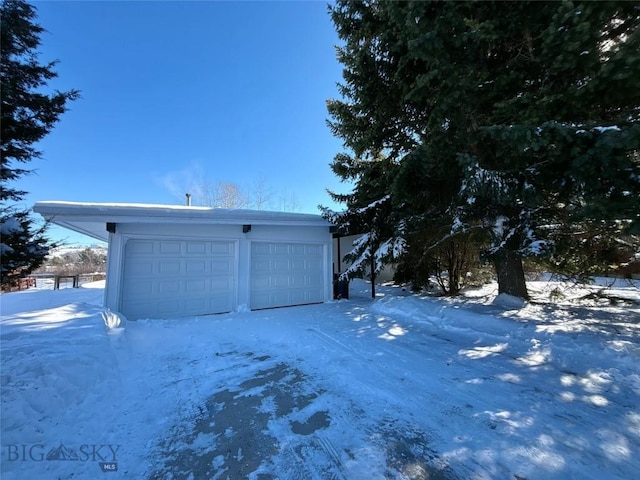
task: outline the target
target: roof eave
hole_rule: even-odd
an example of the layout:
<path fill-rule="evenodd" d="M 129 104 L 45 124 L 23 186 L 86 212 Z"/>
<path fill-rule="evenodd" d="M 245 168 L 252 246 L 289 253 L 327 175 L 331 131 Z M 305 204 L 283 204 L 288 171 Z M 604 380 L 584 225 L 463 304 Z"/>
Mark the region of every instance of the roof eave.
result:
<path fill-rule="evenodd" d="M 125 223 L 154 224 L 169 223 L 174 224 L 241 225 L 247 224 L 256 225 L 327 227 L 332 225 L 319 215 L 281 212 L 272 212 L 236 209 L 232 210 L 196 207 L 131 204 L 93 204 L 66 202 L 50 202 L 37 202 L 32 209 L 52 223 L 103 241 L 107 240 L 106 223 Z"/>

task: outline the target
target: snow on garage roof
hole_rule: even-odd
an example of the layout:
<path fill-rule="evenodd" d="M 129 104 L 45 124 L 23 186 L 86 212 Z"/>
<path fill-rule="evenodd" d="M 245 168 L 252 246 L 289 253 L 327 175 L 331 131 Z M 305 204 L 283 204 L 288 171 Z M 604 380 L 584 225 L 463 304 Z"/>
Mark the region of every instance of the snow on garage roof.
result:
<path fill-rule="evenodd" d="M 328 227 L 332 225 L 319 215 L 311 214 L 241 209 L 230 209 L 175 205 L 147 204 L 67 202 L 61 201 L 41 201 L 34 205 L 33 210 L 52 223 L 103 241 L 108 241 L 108 234 L 105 223 L 167 223 L 237 225 L 249 224 L 253 225 L 306 226 Z"/>

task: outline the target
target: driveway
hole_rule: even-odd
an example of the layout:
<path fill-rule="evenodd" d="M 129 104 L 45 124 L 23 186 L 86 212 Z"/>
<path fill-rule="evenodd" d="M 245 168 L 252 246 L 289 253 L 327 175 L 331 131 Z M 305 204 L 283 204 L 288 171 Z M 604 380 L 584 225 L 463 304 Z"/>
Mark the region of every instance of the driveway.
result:
<path fill-rule="evenodd" d="M 167 437 L 158 444 L 162 466 L 150 476 L 150 480 L 183 479 L 230 479 L 252 478 L 266 480 L 279 478 L 300 479 L 336 479 L 369 478 L 367 472 L 355 470 L 357 459 L 368 451 L 385 452 L 386 465 L 376 465 L 382 478 L 431 479 L 455 478 L 450 472 L 429 465 L 436 457 L 430 450 L 427 433 L 389 417 L 363 421 L 367 414 L 346 398 L 338 410 L 327 400 L 331 393 L 296 367 L 265 355 L 258 355 L 252 352 L 224 352 L 232 369 L 247 367 L 250 362 L 256 366 L 255 375 L 237 385 L 214 392 L 187 418 L 172 427 Z M 355 436 L 353 431 L 355 423 L 359 424 Z M 345 431 L 352 437 L 344 441 Z M 280 432 L 277 437 L 272 435 L 273 431 Z"/>

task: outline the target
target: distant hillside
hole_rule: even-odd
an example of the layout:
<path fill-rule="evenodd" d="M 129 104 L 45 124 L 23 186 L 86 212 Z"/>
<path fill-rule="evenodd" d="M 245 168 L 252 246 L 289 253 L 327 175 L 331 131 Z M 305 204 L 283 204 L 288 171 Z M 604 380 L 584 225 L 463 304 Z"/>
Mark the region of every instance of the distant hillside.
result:
<path fill-rule="evenodd" d="M 104 273 L 106 269 L 107 247 L 99 245 L 92 245 L 90 246 L 61 246 L 51 250 L 44 264 L 36 273 L 76 274 L 85 273 Z"/>
<path fill-rule="evenodd" d="M 73 245 L 71 246 L 62 246 L 52 249 L 49 254 L 49 257 L 59 257 L 63 256 L 67 254 L 76 254 L 88 249 L 98 254 L 106 255 L 108 250 L 106 246 L 98 245 Z"/>

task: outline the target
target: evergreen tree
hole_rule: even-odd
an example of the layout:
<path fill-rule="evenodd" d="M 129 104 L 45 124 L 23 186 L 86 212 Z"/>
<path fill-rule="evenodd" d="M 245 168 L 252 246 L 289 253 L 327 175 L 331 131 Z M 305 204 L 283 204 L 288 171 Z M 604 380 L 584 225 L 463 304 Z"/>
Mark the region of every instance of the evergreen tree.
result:
<path fill-rule="evenodd" d="M 392 205 L 389 180 L 394 170 L 394 166 L 387 157 L 380 155 L 370 160 L 357 159 L 343 154 L 337 156 L 331 167 L 336 174 L 356 181 L 356 186 L 351 194 L 337 194 L 330 191 L 330 195 L 335 201 L 347 204 L 347 210 L 343 212 L 335 212 L 321 206 L 324 217 L 338 227 L 338 233 L 345 236 L 349 235 L 362 234 L 350 252 L 344 258 L 352 265 L 342 274 L 343 278 L 354 278 L 368 272 L 374 281 L 376 275 L 388 261 L 398 258 L 399 253 L 404 249 L 402 237 L 394 235 L 393 224 L 391 219 Z M 372 296 L 375 296 L 374 284 L 372 280 Z"/>
<path fill-rule="evenodd" d="M 65 111 L 67 102 L 79 97 L 78 91 L 58 92 L 48 95 L 42 91 L 49 81 L 57 76 L 54 70 L 55 62 L 43 64 L 39 62 L 37 50 L 40 44 L 40 36 L 45 30 L 35 23 L 36 15 L 35 7 L 21 0 L 3 0 L 0 9 L 0 79 L 1 83 L 0 196 L 0 254 L 1 258 L 0 284 L 4 285 L 29 273 L 42 264 L 50 246 L 44 235 L 44 228 L 35 226 L 28 212 L 10 204 L 23 198 L 26 192 L 18 189 L 11 183 L 30 172 L 23 165 L 42 155 L 37 149 L 36 144 L 48 134 Z"/>
<path fill-rule="evenodd" d="M 338 1 L 329 11 L 343 43 L 337 55 L 344 67 L 343 99 L 328 102 L 332 130 L 358 158 L 369 158 L 382 150 L 397 167 L 391 181 L 394 235 L 404 232 L 409 247 L 412 238 L 425 239 L 419 232 L 432 231 L 434 247 L 460 235 L 472 235 L 488 244 L 484 252 L 494 263 L 501 292 L 527 298 L 522 259 L 529 256 L 548 257 L 559 270 L 568 266 L 558 258 L 576 259 L 585 252 L 587 239 L 595 235 L 603 252 L 623 236 L 634 243 L 640 222 L 640 124 L 640 12 L 633 2 L 388 2 Z"/>
<path fill-rule="evenodd" d="M 18 279 L 40 267 L 44 261 L 51 245 L 44 234 L 45 227 L 34 227 L 29 216 L 29 211 L 9 210 L 3 210 L 0 220 L 0 226 L 1 286 L 9 285 Z"/>

